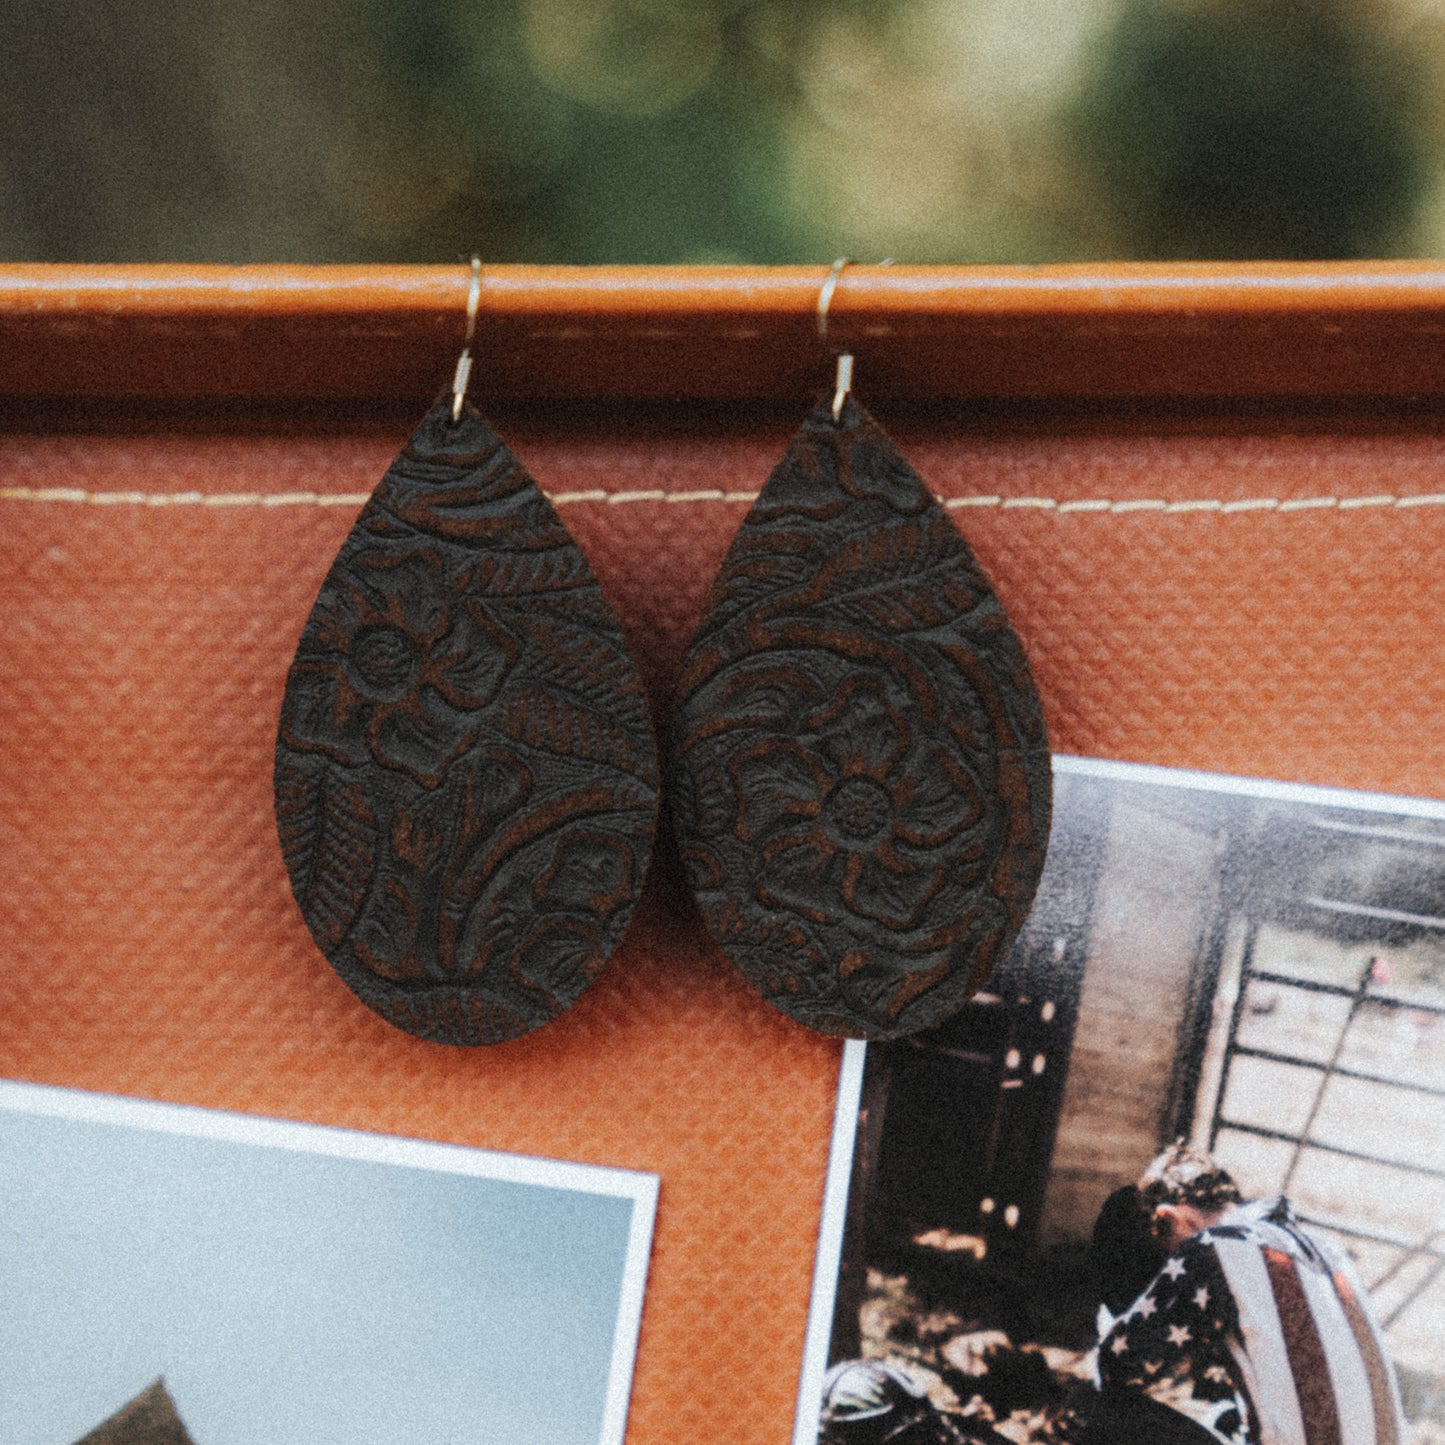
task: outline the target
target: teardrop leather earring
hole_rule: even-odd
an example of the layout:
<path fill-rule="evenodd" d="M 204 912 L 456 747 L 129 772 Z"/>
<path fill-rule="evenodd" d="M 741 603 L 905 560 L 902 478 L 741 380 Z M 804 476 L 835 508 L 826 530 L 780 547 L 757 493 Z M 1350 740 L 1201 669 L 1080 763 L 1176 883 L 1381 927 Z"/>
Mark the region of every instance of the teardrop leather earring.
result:
<path fill-rule="evenodd" d="M 452 1044 L 487 1044 L 512 1038 L 548 1021 L 573 1002 L 601 970 L 625 930 L 650 858 L 658 793 L 656 753 L 642 687 L 619 628 L 585 557 L 533 480 L 466 399 L 481 272 L 474 260 L 464 347 L 451 393 L 428 412 L 363 509 L 320 588 L 287 679 L 274 763 L 277 827 L 294 894 L 316 943 L 351 990 L 392 1024 L 424 1038 Z"/>
<path fill-rule="evenodd" d="M 825 1033 L 875 1039 L 898 1038 L 940 1022 L 962 1006 L 1004 954 L 1026 916 L 1044 861 L 1051 808 L 1050 760 L 1041 708 L 1021 644 L 963 538 L 901 454 L 851 394 L 852 356 L 839 354 L 836 394 L 808 417 L 730 544 L 684 666 L 673 730 L 672 808 L 679 845 L 706 923 L 720 946 L 767 999 L 795 1019 Z M 819 294 L 819 336 L 843 264 L 839 261 Z"/>

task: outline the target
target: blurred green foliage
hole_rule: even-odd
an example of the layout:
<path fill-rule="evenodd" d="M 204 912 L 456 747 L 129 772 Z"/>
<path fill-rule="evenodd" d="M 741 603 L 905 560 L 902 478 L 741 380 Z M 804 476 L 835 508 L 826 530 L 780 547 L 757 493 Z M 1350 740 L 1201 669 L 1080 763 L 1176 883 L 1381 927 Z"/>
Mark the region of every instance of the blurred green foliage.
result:
<path fill-rule="evenodd" d="M 1134 0 L 1124 8 L 1074 118 L 1082 150 L 1093 164 L 1103 203 L 1132 253 L 1161 258 L 1349 258 L 1381 253 L 1400 241 L 1426 177 L 1424 159 L 1412 130 L 1413 104 L 1421 77 L 1418 66 L 1390 48 L 1364 5 L 1261 3 L 1251 0 L 1179 8 Z"/>
<path fill-rule="evenodd" d="M 455 261 L 477 250 L 488 262 L 816 262 L 843 253 L 920 262 L 1411 255 L 1439 249 L 1445 123 L 1436 112 L 1445 44 L 1430 0 L 872 0 L 322 0 L 191 6 L 172 0 L 13 0 L 0 14 L 0 45 L 9 62 L 0 101 L 0 257 L 16 260 Z"/>
<path fill-rule="evenodd" d="M 552 5 L 503 0 L 464 5 L 452 0 L 423 0 L 405 10 L 373 0 L 374 40 L 390 62 L 377 73 L 404 122 L 414 160 L 434 181 L 413 196 L 426 250 L 455 249 L 469 218 L 481 218 L 489 254 L 543 261 L 648 263 L 701 259 L 783 260 L 798 253 L 797 222 L 774 188 L 784 169 L 781 134 L 786 108 L 798 103 L 799 48 L 820 16 L 851 8 L 816 0 L 797 0 L 786 6 L 735 0 L 582 0 Z M 853 4 L 858 14 L 889 9 L 875 0 Z"/>

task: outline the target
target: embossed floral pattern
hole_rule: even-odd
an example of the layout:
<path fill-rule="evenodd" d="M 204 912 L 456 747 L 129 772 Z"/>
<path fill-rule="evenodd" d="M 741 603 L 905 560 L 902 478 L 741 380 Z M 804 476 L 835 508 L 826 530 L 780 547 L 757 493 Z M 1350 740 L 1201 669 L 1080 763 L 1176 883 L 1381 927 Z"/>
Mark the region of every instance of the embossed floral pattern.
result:
<path fill-rule="evenodd" d="M 281 726 L 282 742 L 300 752 L 320 752 L 351 768 L 369 760 L 408 776 L 425 788 L 436 789 L 450 764 L 477 743 L 477 712 L 492 700 L 516 658 L 517 643 L 490 622 L 482 608 L 446 588 L 440 557 L 419 549 L 398 556 L 361 554 L 348 571 L 332 576 L 323 592 L 292 670 Z"/>
<path fill-rule="evenodd" d="M 846 680 L 836 695 L 802 716 L 797 736 L 768 735 L 734 754 L 728 765 L 737 799 L 736 834 L 757 847 L 762 864 L 754 888 L 758 902 L 813 917 L 832 917 L 835 909 L 818 903 L 821 890 L 859 920 L 903 933 L 917 927 L 958 861 L 945 846 L 980 819 L 981 807 L 976 786 L 958 759 L 919 730 L 881 676 L 861 673 Z"/>
<path fill-rule="evenodd" d="M 384 1019 L 421 1037 L 454 1044 L 496 1043 L 536 1028 L 574 1002 L 605 964 L 626 928 L 650 854 L 658 796 L 655 751 L 640 679 L 586 558 L 537 487 L 472 407 L 454 422 L 445 401 L 424 419 L 363 510 L 320 589 L 288 677 L 277 740 L 275 777 L 278 835 L 294 894 L 313 937 L 345 983 Z"/>
<path fill-rule="evenodd" d="M 674 729 L 674 820 L 685 866 L 712 936 L 767 998 L 799 1021 L 831 1034 L 895 1038 L 941 1022 L 965 1002 L 1017 934 L 1041 871 L 1049 821 L 1049 761 L 1042 716 L 1022 650 L 979 566 L 937 502 L 876 424 L 849 398 L 836 419 L 826 406 L 809 417 L 744 521 L 721 567 L 680 679 Z"/>

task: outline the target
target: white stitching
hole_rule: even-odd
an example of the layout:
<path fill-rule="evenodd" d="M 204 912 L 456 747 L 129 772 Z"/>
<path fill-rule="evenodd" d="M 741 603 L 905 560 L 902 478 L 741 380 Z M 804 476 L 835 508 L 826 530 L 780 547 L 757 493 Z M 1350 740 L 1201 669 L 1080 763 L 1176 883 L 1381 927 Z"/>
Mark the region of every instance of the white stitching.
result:
<path fill-rule="evenodd" d="M 1286 513 L 1324 509 L 1407 508 L 1445 506 L 1445 492 L 1414 495 L 1375 494 L 1351 497 L 1311 497 L 1282 500 L 1270 497 L 1229 500 L 1140 498 L 1114 500 L 1103 498 L 1067 500 L 1029 496 L 1005 498 L 996 494 L 938 498 L 948 510 L 984 508 L 1117 515 L 1144 512 L 1179 514 L 1199 512 L 1229 515 L 1259 511 Z M 94 491 L 72 488 L 0 487 L 0 501 L 100 506 L 270 508 L 299 506 L 330 507 L 360 507 L 368 498 L 368 493 L 234 493 Z M 758 492 L 710 490 L 671 492 L 660 490 L 609 491 L 596 489 L 546 494 L 556 507 L 590 502 L 617 505 L 660 502 L 671 504 L 712 503 L 737 504 L 755 502 Z"/>

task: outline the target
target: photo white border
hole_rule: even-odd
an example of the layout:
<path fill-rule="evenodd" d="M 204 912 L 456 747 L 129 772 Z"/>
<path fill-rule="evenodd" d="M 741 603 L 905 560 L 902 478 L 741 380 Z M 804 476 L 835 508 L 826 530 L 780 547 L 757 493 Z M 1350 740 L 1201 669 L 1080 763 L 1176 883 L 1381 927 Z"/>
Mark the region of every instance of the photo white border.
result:
<path fill-rule="evenodd" d="M 820 1225 L 792 1445 L 816 1445 L 829 1342 L 831 1338 L 867 1045 L 852 1039 L 844 1047 Z M 1172 788 L 1445 821 L 1445 801 L 1269 780 L 1054 753 L 1051 764 L 1055 773 Z"/>
<path fill-rule="evenodd" d="M 657 1174 L 507 1153 L 469 1146 L 448 1144 L 45 1085 L 0 1080 L 0 1110 L 76 1122 L 96 1123 L 207 1140 L 278 1149 L 633 1200 L 633 1207 L 619 1295 L 599 1445 L 623 1445 L 660 1184 Z"/>
<path fill-rule="evenodd" d="M 866 1053 L 866 1044 L 860 1040 L 848 1040 L 844 1045 L 826 1179 L 811 1298 L 799 1384 L 799 1404 L 791 1445 L 815 1445 L 828 1351 L 831 1337 Z M 811 1413 L 803 1407 L 811 1401 Z"/>

